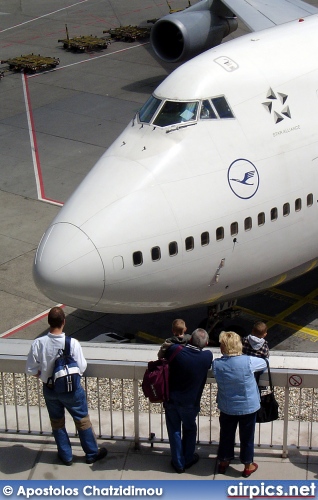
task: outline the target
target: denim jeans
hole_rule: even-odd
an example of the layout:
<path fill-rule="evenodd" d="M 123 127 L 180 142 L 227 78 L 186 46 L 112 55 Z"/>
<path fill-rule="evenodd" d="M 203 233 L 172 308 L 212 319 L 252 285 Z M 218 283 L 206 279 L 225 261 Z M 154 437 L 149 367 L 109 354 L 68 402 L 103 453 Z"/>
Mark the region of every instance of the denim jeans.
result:
<path fill-rule="evenodd" d="M 58 394 L 53 390 L 47 387 L 43 383 L 43 392 L 52 427 L 53 433 L 57 445 L 59 457 L 66 462 L 72 460 L 72 451 L 70 441 L 65 426 L 65 408 L 69 412 L 73 419 L 77 429 L 83 450 L 86 454 L 86 458 L 94 458 L 98 452 L 98 446 L 96 440 L 88 414 L 88 410 L 85 392 L 81 385 L 77 390 L 71 393 Z"/>
<path fill-rule="evenodd" d="M 182 469 L 193 460 L 194 456 L 197 429 L 196 418 L 199 411 L 199 407 L 183 407 L 173 403 L 165 403 L 165 408 L 166 424 L 169 438 L 172 460 L 173 464 L 178 468 Z"/>
<path fill-rule="evenodd" d="M 237 426 L 239 424 L 240 450 L 240 461 L 244 464 L 252 463 L 254 458 L 254 439 L 256 419 L 256 412 L 254 413 L 242 415 L 229 415 L 221 412 L 219 417 L 220 427 L 220 439 L 218 453 L 218 459 L 222 461 L 229 461 L 234 458 L 235 435 Z"/>

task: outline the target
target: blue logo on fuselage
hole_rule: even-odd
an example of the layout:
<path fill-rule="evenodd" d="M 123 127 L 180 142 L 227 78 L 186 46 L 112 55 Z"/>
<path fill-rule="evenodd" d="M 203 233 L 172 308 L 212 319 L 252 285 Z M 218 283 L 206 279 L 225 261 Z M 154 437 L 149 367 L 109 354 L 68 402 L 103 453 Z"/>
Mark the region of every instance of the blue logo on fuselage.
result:
<path fill-rule="evenodd" d="M 259 185 L 259 175 L 257 170 L 254 164 L 248 160 L 243 158 L 239 159 L 236 159 L 230 166 L 228 170 L 228 182 L 231 189 L 236 196 L 243 199 L 248 199 L 254 196 L 258 189 Z"/>

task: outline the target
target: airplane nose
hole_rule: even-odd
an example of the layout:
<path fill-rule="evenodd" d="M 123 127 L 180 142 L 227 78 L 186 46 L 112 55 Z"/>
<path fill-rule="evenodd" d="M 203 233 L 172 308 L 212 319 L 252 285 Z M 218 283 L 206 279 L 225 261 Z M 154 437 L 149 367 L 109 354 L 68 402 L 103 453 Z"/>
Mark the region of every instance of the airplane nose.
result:
<path fill-rule="evenodd" d="M 105 283 L 105 275 L 103 263 L 93 242 L 81 229 L 70 223 L 59 222 L 50 226 L 42 238 L 37 250 L 34 262 L 33 271 L 34 280 L 37 286 L 46 296 L 55 301 L 79 308 L 84 305 L 87 310 L 89 302 L 92 308 L 98 303 L 103 294 Z"/>

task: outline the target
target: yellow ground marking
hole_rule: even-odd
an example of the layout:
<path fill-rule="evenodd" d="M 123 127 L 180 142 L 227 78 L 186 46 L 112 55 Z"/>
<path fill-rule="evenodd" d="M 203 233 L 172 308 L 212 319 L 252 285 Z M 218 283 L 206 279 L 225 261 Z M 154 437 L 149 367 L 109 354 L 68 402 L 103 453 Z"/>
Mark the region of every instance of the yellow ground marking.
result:
<path fill-rule="evenodd" d="M 310 303 L 318 306 L 318 300 L 313 299 L 318 295 L 318 288 L 314 289 L 314 290 L 304 297 L 300 296 L 299 295 L 272 287 L 268 290 L 277 294 L 278 295 L 282 295 L 297 300 L 297 302 L 281 312 L 281 313 L 274 317 L 264 314 L 260 314 L 254 311 L 238 306 L 235 307 L 249 314 L 255 315 L 256 314 L 268 320 L 267 324 L 268 328 L 269 328 L 277 324 L 287 327 L 295 331 L 295 335 L 301 338 L 305 338 L 305 335 L 309 335 L 314 338 L 309 339 L 314 342 L 318 341 L 318 331 L 307 327 L 303 327 L 290 322 L 284 320 L 284 318 L 293 312 L 300 308 L 307 303 Z"/>
<path fill-rule="evenodd" d="M 311 301 L 315 297 L 318 295 L 318 288 L 314 289 L 314 290 L 304 297 L 303 297 L 297 302 L 285 310 L 280 313 L 276 318 L 280 319 L 288 315 L 301 307 L 305 304 Z"/>
<path fill-rule="evenodd" d="M 265 320 L 267 320 L 268 329 L 276 324 L 289 328 L 295 331 L 294 335 L 300 338 L 305 338 L 309 335 L 312 342 L 318 342 L 318 331 L 310 328 L 301 326 L 284 320 L 284 318 L 304 305 L 308 303 L 318 306 L 318 300 L 313 299 L 318 295 L 318 288 L 317 288 L 304 297 L 299 295 L 272 287 L 268 290 L 280 295 L 295 299 L 297 302 L 281 312 L 281 313 L 274 317 L 245 308 L 238 305 L 233 307 L 250 315 L 261 317 Z M 142 331 L 138 331 L 137 336 L 151 342 L 158 344 L 162 344 L 165 340 Z M 216 295 L 214 299 L 210 299 L 207 303 L 217 300 L 218 296 Z"/>
<path fill-rule="evenodd" d="M 147 333 L 146 332 L 138 331 L 137 334 L 137 336 L 144 339 L 145 340 L 150 341 L 157 344 L 162 344 L 164 341 L 164 339 L 160 338 L 157 337 Z"/>
<path fill-rule="evenodd" d="M 298 331 L 293 334 L 294 336 L 305 340 L 310 340 L 312 342 L 318 342 L 318 337 L 310 334 L 310 338 L 308 339 L 308 334 L 301 331 Z"/>
<path fill-rule="evenodd" d="M 274 287 L 273 287 L 269 290 L 281 295 L 298 300 L 300 300 L 304 299 L 304 297 L 300 295 L 290 292 L 283 290 L 277 289 Z M 310 295 L 306 296 L 306 302 L 310 303 L 314 305 L 318 306 L 318 299 L 314 299 L 308 298 L 309 296 Z"/>
<path fill-rule="evenodd" d="M 315 342 L 318 341 L 318 331 L 289 322 L 282 319 L 293 311 L 299 308 L 301 306 L 295 305 L 287 309 L 282 313 L 274 317 L 261 313 L 239 306 L 235 306 L 235 308 L 254 316 L 256 315 L 263 318 L 265 320 L 267 320 L 267 327 L 269 328 L 277 324 L 287 327 L 293 330 L 297 333 L 297 336 L 299 336 L 299 332 L 315 337 L 315 339 L 310 339 Z"/>

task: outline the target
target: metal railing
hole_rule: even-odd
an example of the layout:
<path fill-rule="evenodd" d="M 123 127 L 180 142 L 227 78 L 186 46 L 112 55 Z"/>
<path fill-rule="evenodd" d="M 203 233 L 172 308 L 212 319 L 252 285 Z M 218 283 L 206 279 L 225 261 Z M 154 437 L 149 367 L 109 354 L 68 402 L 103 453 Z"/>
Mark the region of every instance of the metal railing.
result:
<path fill-rule="evenodd" d="M 87 396 L 90 414 L 96 433 L 100 439 L 132 440 L 137 448 L 141 442 L 148 441 L 152 446 L 157 442 L 168 442 L 165 425 L 164 410 L 161 404 L 150 404 L 141 391 L 141 383 L 146 366 L 145 362 L 110 361 L 104 360 L 89 360 L 87 370 L 83 381 Z M 272 369 L 272 377 L 275 388 L 275 393 L 280 405 L 280 418 L 275 422 L 257 425 L 255 445 L 261 448 L 273 448 L 281 450 L 283 458 L 287 456 L 288 450 L 294 447 L 303 450 L 318 450 L 318 402 L 317 398 L 318 370 L 291 370 L 286 368 Z M 18 356 L 0 355 L 0 434 L 51 435 L 51 429 L 42 393 L 42 383 L 37 379 L 24 375 L 25 357 Z M 218 444 L 219 427 L 216 403 L 216 384 L 210 372 L 201 402 L 201 411 L 198 417 L 198 443 L 204 446 Z M 267 373 L 261 376 L 260 385 L 268 385 Z M 67 428 L 72 426 L 71 418 L 67 418 Z"/>

